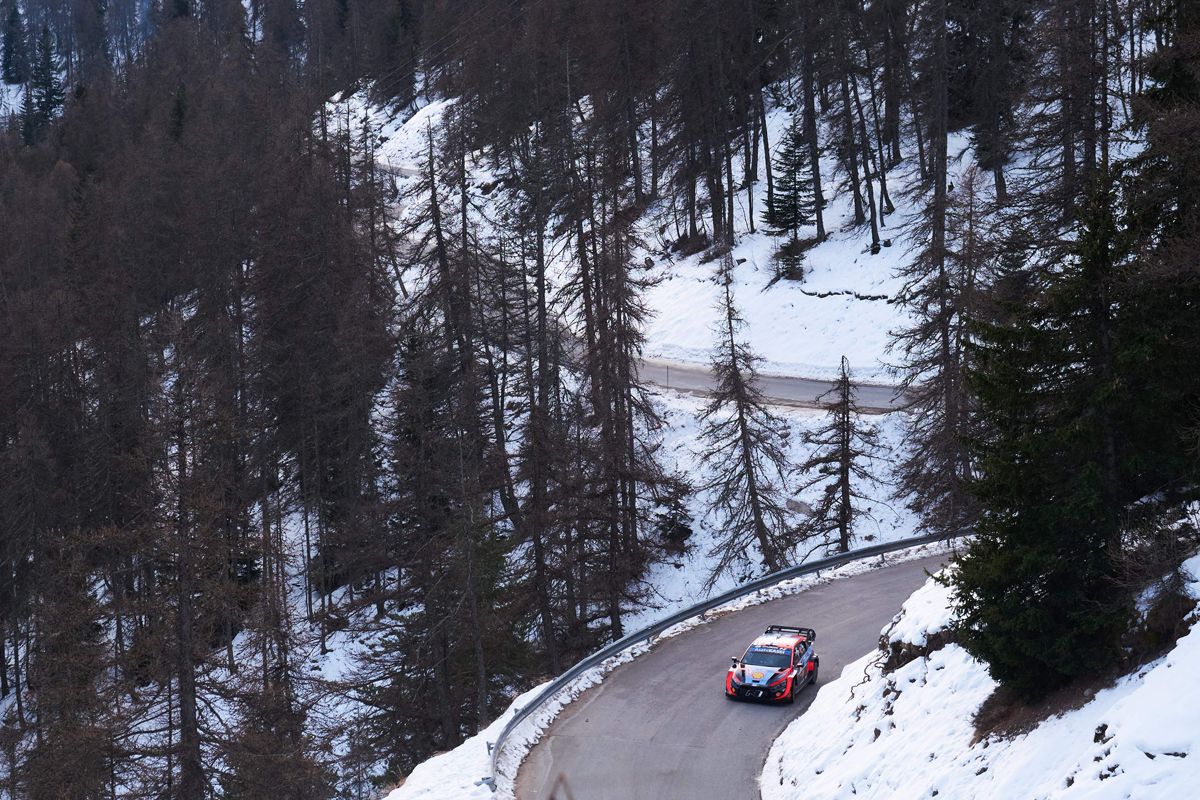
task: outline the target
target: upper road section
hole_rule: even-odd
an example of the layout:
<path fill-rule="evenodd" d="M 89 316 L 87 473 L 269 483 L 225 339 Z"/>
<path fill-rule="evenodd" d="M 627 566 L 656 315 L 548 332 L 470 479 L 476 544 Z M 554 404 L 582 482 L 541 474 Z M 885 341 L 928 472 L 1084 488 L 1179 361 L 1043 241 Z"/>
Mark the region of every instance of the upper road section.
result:
<path fill-rule="evenodd" d="M 641 363 L 640 375 L 644 380 L 659 386 L 701 395 L 710 395 L 714 385 L 713 373 L 706 365 L 677 362 L 648 358 Z M 814 408 L 827 407 L 831 398 L 817 399 L 834 387 L 833 381 L 787 376 L 760 375 L 758 381 L 759 389 L 770 404 Z M 869 413 L 883 413 L 896 410 L 904 404 L 895 387 L 872 384 L 855 384 L 857 403 L 862 410 Z"/>

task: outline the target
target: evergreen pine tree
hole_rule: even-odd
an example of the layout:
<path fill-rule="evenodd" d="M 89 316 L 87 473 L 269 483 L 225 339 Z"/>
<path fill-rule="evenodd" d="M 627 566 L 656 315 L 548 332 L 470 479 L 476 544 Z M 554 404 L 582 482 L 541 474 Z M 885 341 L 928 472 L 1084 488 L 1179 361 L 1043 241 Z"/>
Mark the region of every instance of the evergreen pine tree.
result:
<path fill-rule="evenodd" d="M 815 209 L 812 174 L 807 167 L 807 146 L 799 114 L 793 116 L 774 157 L 775 180 L 774 191 L 768 199 L 763 219 L 770 236 L 789 237 L 777 253 L 778 277 L 798 280 L 803 277 L 804 245 L 799 236 L 800 228 L 811 223 Z"/>
<path fill-rule="evenodd" d="M 29 148 L 36 143 L 39 129 L 38 119 L 34 104 L 32 92 L 28 83 L 22 95 L 22 105 L 19 113 L 19 117 L 22 139 L 23 143 Z"/>
<path fill-rule="evenodd" d="M 314 757 L 315 746 L 306 730 L 306 713 L 295 698 L 273 686 L 260 693 L 247 693 L 243 700 L 243 714 L 228 751 L 228 772 L 221 778 L 222 798 L 226 800 L 251 800 L 269 796 L 291 798 L 295 800 L 325 800 L 333 796 L 333 774 Z"/>
<path fill-rule="evenodd" d="M 0 36 L 0 47 L 3 51 L 0 57 L 0 79 L 7 84 L 23 84 L 29 77 L 29 57 L 25 26 L 20 9 L 15 0 L 7 0 L 7 9 L 2 12 L 4 17 L 3 30 Z"/>
<path fill-rule="evenodd" d="M 1147 71 L 1156 80 L 1135 105 L 1138 121 L 1144 125 L 1147 147 L 1134 163 L 1137 194 L 1130 201 L 1145 253 L 1135 263 L 1136 273 L 1126 284 L 1128 291 L 1123 309 L 1124 327 L 1137 341 L 1125 368 L 1132 373 L 1130 392 L 1154 401 L 1153 409 L 1130 420 L 1130 438 L 1142 467 L 1155 471 L 1158 486 L 1196 486 L 1196 443 L 1200 433 L 1200 376 L 1193 366 L 1200 360 L 1200 276 L 1196 255 L 1200 246 L 1200 9 L 1194 4 L 1178 4 L 1168 18 L 1174 23 L 1170 43 L 1148 59 Z"/>
<path fill-rule="evenodd" d="M 29 656 L 28 681 L 37 691 L 35 705 L 38 729 L 34 746 L 28 756 L 23 775 L 29 798 L 71 797 L 96 798 L 109 796 L 111 773 L 107 763 L 108 722 L 117 715 L 118 707 L 107 705 L 101 689 L 105 671 L 105 650 L 102 637 L 102 611 L 88 584 L 88 574 L 83 554 L 65 551 L 71 546 L 64 537 L 46 533 L 41 561 L 42 573 L 36 579 L 40 585 L 34 599 L 34 622 L 39 635 Z"/>
<path fill-rule="evenodd" d="M 1116 276 L 1125 242 L 1114 213 L 1117 197 L 1112 177 L 1101 173 L 1083 211 L 1083 225 L 1067 263 L 1032 300 L 1018 300 L 1000 322 L 980 325 L 977 359 L 968 370 L 989 433 L 976 443 L 981 475 L 973 487 L 983 507 L 976 535 L 959 561 L 955 582 L 961 634 L 969 651 L 988 664 L 992 677 L 1026 697 L 1035 697 L 1080 676 L 1095 673 L 1116 662 L 1121 652 L 1120 635 L 1129 622 L 1130 596 L 1119 584 L 1113 559 L 1120 549 L 1122 504 L 1134 498 L 1122 495 L 1120 418 L 1123 399 L 1114 354 Z"/>
<path fill-rule="evenodd" d="M 820 398 L 830 400 L 828 419 L 823 426 L 805 435 L 805 442 L 814 448 L 813 453 L 799 468 L 802 473 L 812 476 L 801 486 L 803 491 L 818 485 L 822 487 L 821 494 L 810 515 L 801 527 L 801 536 L 807 540 L 815 540 L 815 548 L 834 543 L 837 552 L 847 552 L 853 539 L 855 521 L 866 514 L 860 504 L 868 498 L 862 493 L 861 483 L 875 480 L 869 466 L 878 451 L 878 436 L 875 428 L 863 420 L 855 398 L 856 392 L 851 381 L 848 360 L 842 357 L 839 375 L 833 387 Z"/>
<path fill-rule="evenodd" d="M 795 541 L 784 502 L 791 470 L 785 450 L 787 423 L 769 410 L 757 385 L 756 356 L 739 338 L 744 323 L 734 307 L 731 290 L 732 258 L 728 253 L 719 277 L 723 284 L 720 326 L 712 366 L 717 386 L 702 413 L 700 437 L 706 446 L 701 461 L 708 476 L 703 488 L 710 493 L 709 512 L 722 518 L 721 532 L 711 554 L 717 559 L 712 579 L 733 568 L 756 544 L 765 569 L 774 571 L 787 564 Z"/>
<path fill-rule="evenodd" d="M 37 116 L 39 127 L 49 123 L 63 108 L 65 101 L 65 94 L 59 74 L 58 60 L 56 56 L 52 35 L 48 27 L 44 26 L 38 41 L 36 62 L 31 75 L 31 85 L 33 97 L 33 108 Z"/>

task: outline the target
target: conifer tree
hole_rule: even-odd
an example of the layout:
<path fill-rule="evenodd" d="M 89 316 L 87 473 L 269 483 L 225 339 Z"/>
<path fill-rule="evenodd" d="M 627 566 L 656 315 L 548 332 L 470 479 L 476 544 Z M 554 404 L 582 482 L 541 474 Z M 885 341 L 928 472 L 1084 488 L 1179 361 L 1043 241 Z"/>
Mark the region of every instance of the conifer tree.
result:
<path fill-rule="evenodd" d="M 1116 356 L 1116 289 L 1129 242 L 1117 221 L 1116 181 L 1103 171 L 1083 208 L 1082 229 L 1066 264 L 1035 297 L 1026 299 L 1000 322 L 981 325 L 976 362 L 969 371 L 988 433 L 975 444 L 982 474 L 973 487 L 983 507 L 976 534 L 959 560 L 955 583 L 960 626 L 968 650 L 988 663 L 991 676 L 1026 697 L 1036 697 L 1082 675 L 1093 674 L 1116 662 L 1121 652 L 1120 637 L 1130 619 L 1131 597 L 1119 584 L 1113 557 L 1120 551 L 1122 504 L 1136 498 L 1125 496 L 1120 420 L 1124 416 Z"/>
<path fill-rule="evenodd" d="M 869 464 L 875 459 L 879 447 L 876 429 L 864 420 L 857 404 L 848 361 L 844 356 L 841 360 L 839 375 L 833 387 L 818 399 L 830 401 L 827 420 L 821 427 L 806 434 L 805 442 L 815 450 L 799 468 L 800 472 L 808 477 L 802 485 L 804 491 L 820 485 L 821 493 L 808 518 L 800 527 L 802 539 L 814 541 L 814 546 L 833 545 L 837 552 L 848 552 L 855 533 L 855 521 L 867 513 L 860 504 L 868 499 L 863 493 L 862 483 L 875 480 Z"/>
<path fill-rule="evenodd" d="M 243 717 L 229 748 L 229 771 L 221 780 L 223 800 L 251 800 L 268 796 L 304 800 L 325 800 L 333 796 L 332 773 L 313 757 L 314 746 L 306 729 L 306 714 L 297 701 L 274 685 L 264 691 L 248 693 L 244 700 Z"/>
<path fill-rule="evenodd" d="M 1130 391 L 1154 400 L 1154 409 L 1129 421 L 1137 428 L 1129 434 L 1145 466 L 1154 468 L 1159 485 L 1195 485 L 1196 447 L 1200 424 L 1197 412 L 1200 377 L 1194 367 L 1200 357 L 1200 272 L 1196 268 L 1196 254 L 1200 246 L 1200 88 L 1200 8 L 1184 2 L 1161 20 L 1171 26 L 1170 45 L 1152 54 L 1146 68 L 1156 82 L 1136 102 L 1136 121 L 1144 126 L 1147 148 L 1133 163 L 1137 195 L 1131 198 L 1132 212 L 1146 250 L 1135 264 L 1136 274 L 1125 283 L 1128 293 L 1123 308 L 1125 327 L 1136 332 L 1141 346 L 1126 364 L 1136 375 L 1130 377 Z"/>
<path fill-rule="evenodd" d="M 37 116 L 39 128 L 50 122 L 62 109 L 65 102 L 65 95 L 59 74 L 59 69 L 52 36 L 49 28 L 44 26 L 37 44 L 36 60 L 30 78 L 33 100 L 33 109 Z"/>
<path fill-rule="evenodd" d="M 29 60 L 27 36 L 22 14 L 16 0 L 8 0 L 6 9 L 0 10 L 4 17 L 2 34 L 0 34 L 0 60 L 0 79 L 7 84 L 23 84 L 29 77 Z"/>
<path fill-rule="evenodd" d="M 34 615 L 38 635 L 29 658 L 29 682 L 36 690 L 35 711 L 37 734 L 24 771 L 29 798 L 71 797 L 96 798 L 108 796 L 112 774 L 108 764 L 108 719 L 119 707 L 106 704 L 102 689 L 104 669 L 101 611 L 87 584 L 88 576 L 82 553 L 62 551 L 72 546 L 63 537 L 47 532 L 43 540 Z"/>
<path fill-rule="evenodd" d="M 702 425 L 700 435 L 705 447 L 701 460 L 707 476 L 703 488 L 710 493 L 709 513 L 721 518 L 720 534 L 711 554 L 717 559 L 710 581 L 746 560 L 746 554 L 756 547 L 765 569 L 774 571 L 789 563 L 795 539 L 784 503 L 791 471 L 786 452 L 787 422 L 771 412 L 757 384 L 756 356 L 741 339 L 744 323 L 734 305 L 732 293 L 732 256 L 727 253 L 718 277 L 723 286 L 717 344 L 712 363 L 716 387 L 700 416 Z"/>
<path fill-rule="evenodd" d="M 815 210 L 812 174 L 807 165 L 809 146 L 804 135 L 801 117 L 797 114 L 792 117 L 789 126 L 777 149 L 774 161 L 775 176 L 774 191 L 768 199 L 763 219 L 769 233 L 774 236 L 787 238 L 775 257 L 779 263 L 778 277 L 798 280 L 803 277 L 804 245 L 800 239 L 800 228 L 811 224 Z"/>
<path fill-rule="evenodd" d="M 20 128 L 23 143 L 28 147 L 32 147 L 37 142 L 40 126 L 32 91 L 29 84 L 26 84 L 22 97 L 22 103 L 19 115 Z"/>
<path fill-rule="evenodd" d="M 970 323 L 984 312 L 984 283 L 998 250 L 989 233 L 995 222 L 990 216 L 983 171 L 973 166 L 966 170 L 946 199 L 945 247 L 936 254 L 927 249 L 899 272 L 907 280 L 900 294 L 909 310 L 910 327 L 894 332 L 891 347 L 903 356 L 901 392 L 906 400 L 905 456 L 900 469 L 897 495 L 919 516 L 922 530 L 949 536 L 960 534 L 973 524 L 978 507 L 968 488 L 974 469 L 966 441 L 974 434 L 973 401 L 965 381 Z M 927 234 L 927 224 L 917 224 L 918 236 Z"/>

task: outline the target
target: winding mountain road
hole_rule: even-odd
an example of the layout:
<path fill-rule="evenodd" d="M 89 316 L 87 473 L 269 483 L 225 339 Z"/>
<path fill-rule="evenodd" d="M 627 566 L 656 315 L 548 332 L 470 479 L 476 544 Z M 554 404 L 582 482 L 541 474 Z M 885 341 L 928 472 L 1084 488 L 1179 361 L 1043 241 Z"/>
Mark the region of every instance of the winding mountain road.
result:
<path fill-rule="evenodd" d="M 880 631 L 898 611 L 904 600 L 925 581 L 926 570 L 935 571 L 946 557 L 938 556 L 882 568 L 825 584 L 800 593 L 732 613 L 658 644 L 652 651 L 620 667 L 565 708 L 523 764 L 516 779 L 518 800 L 742 800 L 759 797 L 758 780 L 769 746 L 788 723 L 808 707 L 821 684 L 837 676 L 845 666 L 877 646 Z M 815 627 L 821 677 L 817 687 L 806 687 L 794 705 L 771 706 L 734 702 L 724 698 L 722 687 L 730 656 L 737 655 L 752 639 L 772 623 Z"/>

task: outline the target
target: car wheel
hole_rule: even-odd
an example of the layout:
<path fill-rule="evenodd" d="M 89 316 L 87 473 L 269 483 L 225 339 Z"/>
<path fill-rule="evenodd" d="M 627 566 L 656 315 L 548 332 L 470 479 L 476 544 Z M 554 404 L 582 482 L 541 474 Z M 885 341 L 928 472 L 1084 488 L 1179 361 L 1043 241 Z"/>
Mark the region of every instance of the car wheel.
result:
<path fill-rule="evenodd" d="M 793 679 L 788 698 L 788 704 L 794 704 L 796 697 L 801 685 L 799 681 Z"/>
<path fill-rule="evenodd" d="M 814 666 L 811 677 L 810 684 L 815 686 L 817 682 L 818 678 L 819 666 L 819 661 L 817 661 Z"/>

